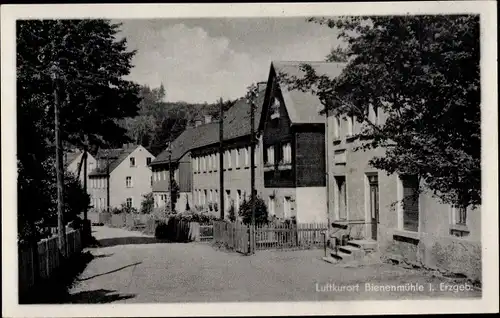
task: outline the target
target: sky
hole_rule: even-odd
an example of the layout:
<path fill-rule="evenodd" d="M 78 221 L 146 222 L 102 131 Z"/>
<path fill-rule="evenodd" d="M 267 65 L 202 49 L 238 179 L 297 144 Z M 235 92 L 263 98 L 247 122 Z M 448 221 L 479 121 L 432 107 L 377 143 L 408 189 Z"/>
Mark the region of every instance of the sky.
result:
<path fill-rule="evenodd" d="M 121 31 L 118 37 L 126 37 L 129 49 L 138 51 L 132 62 L 134 66 L 128 78 L 142 85 L 148 85 L 153 88 L 163 83 L 166 90 L 166 101 L 207 102 L 214 102 L 221 97 L 225 99 L 234 99 L 244 96 L 248 86 L 255 82 L 267 81 L 271 60 L 291 61 L 322 61 L 333 47 L 337 46 L 339 42 L 336 31 L 317 24 L 308 22 L 302 18 L 212 18 L 130 20 L 112 21 L 122 23 Z"/>

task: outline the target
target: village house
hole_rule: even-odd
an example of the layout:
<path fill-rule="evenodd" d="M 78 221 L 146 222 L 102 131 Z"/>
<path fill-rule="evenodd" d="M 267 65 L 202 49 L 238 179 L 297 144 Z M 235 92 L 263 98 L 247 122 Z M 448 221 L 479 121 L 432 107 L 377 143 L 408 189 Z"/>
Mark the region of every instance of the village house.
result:
<path fill-rule="evenodd" d="M 245 98 L 241 98 L 224 114 L 223 131 L 224 207 L 224 216 L 228 219 L 230 209 L 234 209 L 236 218 L 240 207 L 243 201 L 250 198 L 251 194 L 251 106 Z M 203 139 L 198 145 L 191 150 L 191 155 L 193 170 L 193 201 L 196 206 L 209 209 L 215 215 L 219 216 L 220 198 L 220 165 L 219 124 L 217 123 L 209 134 L 202 135 Z M 254 111 L 255 117 L 255 167 L 255 190 L 257 196 L 263 197 L 263 177 L 261 155 L 262 141 L 258 129 L 266 85 L 265 81 L 258 84 L 259 95 L 256 99 Z"/>
<path fill-rule="evenodd" d="M 97 167 L 89 175 L 90 182 L 88 187 L 92 206 L 99 211 L 105 210 L 109 207 L 111 209 L 125 204 L 129 207 L 140 209 L 143 196 L 151 192 L 151 181 L 152 175 L 149 166 L 154 157 L 150 152 L 141 145 L 125 144 L 122 148 L 114 149 L 100 149 L 96 155 L 97 163 Z"/>
<path fill-rule="evenodd" d="M 481 264 L 480 232 L 481 224 L 480 208 L 462 210 L 442 203 L 427 193 L 416 195 L 418 180 L 416 176 L 388 174 L 384 171 L 377 170 L 369 165 L 369 160 L 376 156 L 383 156 L 384 149 L 361 151 L 353 150 L 363 142 L 358 136 L 366 123 L 359 123 L 355 117 L 336 116 L 332 111 L 328 111 L 327 132 L 327 158 L 329 219 L 333 225 L 332 232 L 343 232 L 345 228 L 351 239 L 363 240 L 365 245 L 375 244 L 384 257 L 403 259 L 411 263 L 419 263 L 432 268 L 440 268 L 480 278 Z M 387 116 L 378 109 L 370 107 L 368 117 L 371 122 L 382 126 Z M 321 70 L 322 65 L 312 65 Z"/>
<path fill-rule="evenodd" d="M 66 170 L 72 173 L 79 178 L 80 181 L 83 187 L 84 184 L 84 167 L 82 166 L 80 170 L 80 174 L 78 176 L 78 168 L 82 159 L 83 151 L 77 149 L 73 149 L 66 152 L 64 156 L 64 159 Z M 97 161 L 91 154 L 87 152 L 87 189 L 89 186 L 89 174 L 94 170 L 97 165 Z"/>
<path fill-rule="evenodd" d="M 169 166 L 171 163 L 172 171 L 172 178 L 177 184 L 179 191 L 178 198 L 174 209 L 179 212 L 185 211 L 187 207 L 194 208 L 192 196 L 193 188 L 193 173 L 191 159 L 191 149 L 203 144 L 204 140 L 216 138 L 218 130 L 218 123 L 212 123 L 210 117 L 205 117 L 205 125 L 200 118 L 196 118 L 194 126 L 190 124 L 186 128 L 172 143 L 169 147 L 163 151 L 151 162 L 150 166 L 152 170 L 152 189 L 154 197 L 155 207 L 165 207 L 170 201 L 170 171 Z"/>
<path fill-rule="evenodd" d="M 279 81 L 277 77 L 282 76 L 297 76 L 301 75 L 300 66 L 301 62 L 287 62 L 275 61 L 271 63 L 268 82 L 260 126 L 263 131 L 263 156 L 264 194 L 270 214 L 282 219 L 295 219 L 297 223 L 327 222 L 327 212 L 325 153 L 325 127 L 326 117 L 321 114 L 322 106 L 318 98 L 313 94 L 296 90 L 290 90 L 287 85 Z M 321 63 L 322 67 L 327 71 L 328 75 L 338 75 L 342 69 L 335 63 Z"/>

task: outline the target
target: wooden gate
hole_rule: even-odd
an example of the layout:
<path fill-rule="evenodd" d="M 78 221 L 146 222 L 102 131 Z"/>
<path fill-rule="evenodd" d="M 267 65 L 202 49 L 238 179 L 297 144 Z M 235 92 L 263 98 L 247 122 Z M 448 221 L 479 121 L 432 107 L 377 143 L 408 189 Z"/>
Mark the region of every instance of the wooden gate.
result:
<path fill-rule="evenodd" d="M 251 254 L 253 250 L 251 242 L 250 227 L 240 222 L 235 222 L 215 221 L 213 227 L 213 233 L 214 243 L 222 245 L 229 249 L 245 254 Z"/>

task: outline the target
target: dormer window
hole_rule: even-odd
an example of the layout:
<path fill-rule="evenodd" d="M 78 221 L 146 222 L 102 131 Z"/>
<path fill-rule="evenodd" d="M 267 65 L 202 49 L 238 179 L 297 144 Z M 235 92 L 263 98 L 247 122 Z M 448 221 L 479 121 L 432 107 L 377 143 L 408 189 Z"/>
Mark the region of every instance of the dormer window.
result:
<path fill-rule="evenodd" d="M 276 119 L 280 117 L 280 109 L 281 105 L 280 101 L 276 98 L 275 97 L 273 103 L 271 106 L 271 120 Z"/>

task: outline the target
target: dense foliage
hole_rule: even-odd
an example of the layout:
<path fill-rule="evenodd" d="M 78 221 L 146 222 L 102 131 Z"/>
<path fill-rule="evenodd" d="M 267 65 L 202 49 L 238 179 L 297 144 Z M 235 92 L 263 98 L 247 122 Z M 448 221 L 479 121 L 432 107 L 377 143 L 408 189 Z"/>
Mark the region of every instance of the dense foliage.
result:
<path fill-rule="evenodd" d="M 127 51 L 125 40 L 116 40 L 116 35 L 120 26 L 105 20 L 18 20 L 17 25 L 17 125 L 18 195 L 18 213 L 19 237 L 35 239 L 46 234 L 42 229 L 52 222 L 56 201 L 54 161 L 55 154 L 54 129 L 54 104 L 56 91 L 60 102 L 60 115 L 62 139 L 65 145 L 71 144 L 81 149 L 93 151 L 102 145 L 117 146 L 130 140 L 125 136 L 125 130 L 117 123 L 117 119 L 136 115 L 139 101 L 137 85 L 122 78 L 129 74 L 134 51 Z M 82 206 L 86 200 L 76 189 L 74 180 L 66 175 L 65 188 L 67 199 L 65 203 L 66 221 L 70 221 L 73 214 L 81 212 Z"/>
<path fill-rule="evenodd" d="M 255 223 L 257 224 L 268 223 L 268 212 L 267 207 L 263 199 L 259 196 L 255 196 Z M 252 199 L 247 200 L 246 197 L 241 204 L 238 213 L 243 223 L 248 224 L 252 224 Z"/>
<path fill-rule="evenodd" d="M 139 211 L 143 214 L 150 214 L 153 212 L 154 206 L 154 197 L 152 192 L 149 193 L 143 196 L 143 199 L 141 203 L 141 211 Z"/>
<path fill-rule="evenodd" d="M 481 203 L 480 131 L 480 41 L 479 15 L 450 15 L 428 16 L 416 16 L 355 17 L 335 19 L 310 19 L 315 22 L 340 30 L 339 37 L 346 46 L 337 48 L 327 57 L 328 61 L 347 62 L 341 76 L 333 79 L 315 72 L 311 65 L 301 65 L 306 75 L 301 78 L 283 78 L 292 88 L 311 91 L 318 96 L 330 114 L 340 116 L 353 116 L 357 122 L 365 124 L 359 135 L 364 144 L 358 149 L 365 150 L 381 147 L 385 149 L 384 155 L 375 157 L 369 163 L 374 167 L 391 173 L 418 175 L 426 188 L 443 202 L 463 206 L 476 205 Z M 370 115 L 370 108 L 384 114 L 387 118 L 382 122 L 377 122 Z"/>

